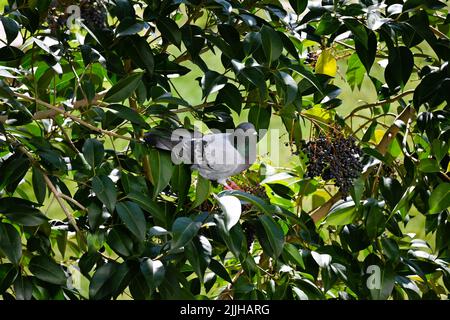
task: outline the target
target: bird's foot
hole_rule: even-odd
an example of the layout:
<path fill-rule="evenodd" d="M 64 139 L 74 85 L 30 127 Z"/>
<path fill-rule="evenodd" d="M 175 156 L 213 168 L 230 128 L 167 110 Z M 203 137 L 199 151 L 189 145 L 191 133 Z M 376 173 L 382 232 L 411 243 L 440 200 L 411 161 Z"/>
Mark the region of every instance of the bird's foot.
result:
<path fill-rule="evenodd" d="M 227 184 L 225 184 L 224 187 L 225 190 L 231 190 L 229 191 L 234 190 L 233 187 Z"/>
<path fill-rule="evenodd" d="M 229 188 L 230 186 L 231 190 L 242 190 L 234 181 L 230 181 L 229 184 Z"/>

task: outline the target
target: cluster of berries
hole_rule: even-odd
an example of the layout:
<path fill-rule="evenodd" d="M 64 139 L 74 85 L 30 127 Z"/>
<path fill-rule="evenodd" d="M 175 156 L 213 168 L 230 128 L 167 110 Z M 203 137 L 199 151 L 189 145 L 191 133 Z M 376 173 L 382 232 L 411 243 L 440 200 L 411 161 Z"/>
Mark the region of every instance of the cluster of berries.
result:
<path fill-rule="evenodd" d="M 339 131 L 334 131 L 330 137 L 326 137 L 322 135 L 315 139 L 310 141 L 306 146 L 306 153 L 309 160 L 307 168 L 306 176 L 311 178 L 321 176 L 324 181 L 334 180 L 336 186 L 339 187 L 342 194 L 347 195 L 352 185 L 355 178 L 359 177 L 362 171 L 363 167 L 361 162 L 362 150 L 357 146 L 353 137 L 345 138 Z"/>
<path fill-rule="evenodd" d="M 318 53 L 314 52 L 309 52 L 308 51 L 307 56 L 304 61 L 307 64 L 311 65 L 312 69 L 313 67 L 314 69 L 317 62 L 319 55 Z"/>
<path fill-rule="evenodd" d="M 107 16 L 106 12 L 104 8 L 98 0 L 82 0 L 80 3 L 80 13 L 81 17 L 86 25 L 91 28 L 97 29 L 101 29 L 105 27 L 106 23 Z"/>

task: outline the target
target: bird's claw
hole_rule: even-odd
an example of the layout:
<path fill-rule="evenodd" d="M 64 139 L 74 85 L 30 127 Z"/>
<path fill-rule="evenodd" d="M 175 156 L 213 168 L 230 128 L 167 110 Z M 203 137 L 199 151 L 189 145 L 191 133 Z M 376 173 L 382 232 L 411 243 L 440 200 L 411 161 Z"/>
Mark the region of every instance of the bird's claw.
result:
<path fill-rule="evenodd" d="M 231 190 L 242 190 L 234 181 L 230 181 L 229 184 L 229 188 L 230 186 Z"/>

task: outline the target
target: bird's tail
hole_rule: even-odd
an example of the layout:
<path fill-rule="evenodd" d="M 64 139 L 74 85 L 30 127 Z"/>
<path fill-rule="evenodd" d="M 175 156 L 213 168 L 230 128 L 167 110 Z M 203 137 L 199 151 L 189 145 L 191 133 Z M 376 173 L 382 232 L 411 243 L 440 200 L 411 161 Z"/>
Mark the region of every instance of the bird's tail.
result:
<path fill-rule="evenodd" d="M 171 151 L 179 142 L 178 141 L 174 141 L 169 137 L 159 132 L 155 131 L 156 132 L 150 132 L 146 133 L 144 137 L 144 141 L 148 144 L 156 148 L 163 150 Z"/>

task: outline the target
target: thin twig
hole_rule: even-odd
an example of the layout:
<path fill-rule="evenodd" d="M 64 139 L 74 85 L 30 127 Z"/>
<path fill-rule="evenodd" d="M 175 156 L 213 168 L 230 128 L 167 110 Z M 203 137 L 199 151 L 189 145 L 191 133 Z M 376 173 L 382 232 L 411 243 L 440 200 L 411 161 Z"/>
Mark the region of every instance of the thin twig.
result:
<path fill-rule="evenodd" d="M 411 89 L 403 92 L 398 95 L 391 98 L 372 103 L 359 106 L 352 110 L 352 112 L 344 119 L 346 120 L 351 117 L 356 113 L 362 110 L 367 109 L 369 109 L 378 106 L 391 103 L 396 101 L 400 99 L 405 96 L 415 93 L 415 89 Z"/>
<path fill-rule="evenodd" d="M 16 96 L 26 100 L 33 101 L 46 107 L 56 112 L 69 118 L 83 126 L 93 131 L 110 136 L 130 141 L 133 141 L 134 139 L 130 137 L 117 134 L 117 133 L 99 128 L 94 126 L 87 122 L 59 108 L 39 99 L 35 97 L 30 97 L 26 95 L 18 93 L 15 93 Z"/>

